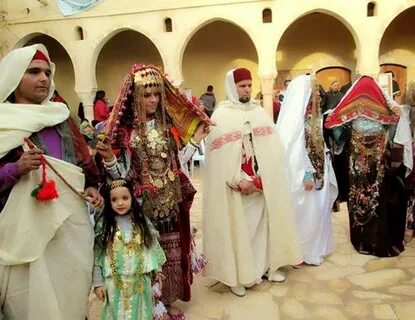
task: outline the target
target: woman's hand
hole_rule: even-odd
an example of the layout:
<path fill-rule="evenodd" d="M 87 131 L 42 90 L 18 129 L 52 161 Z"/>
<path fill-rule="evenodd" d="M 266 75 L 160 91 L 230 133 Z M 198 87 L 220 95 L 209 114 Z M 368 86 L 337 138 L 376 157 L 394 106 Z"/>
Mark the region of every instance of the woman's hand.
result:
<path fill-rule="evenodd" d="M 194 142 L 198 144 L 200 143 L 202 139 L 203 139 L 209 134 L 210 130 L 209 126 L 204 123 L 200 123 L 195 132 L 192 138 L 193 138 Z"/>
<path fill-rule="evenodd" d="M 392 106 L 392 111 L 396 116 L 400 117 L 401 113 L 401 108 L 398 106 L 394 106 L 393 108 Z"/>
<path fill-rule="evenodd" d="M 106 300 L 105 299 L 105 291 L 104 286 L 102 286 L 94 288 L 94 292 L 98 299 L 102 301 Z"/>
<path fill-rule="evenodd" d="M 315 184 L 313 180 L 306 180 L 308 181 L 304 181 L 303 184 L 306 191 L 310 191 L 314 189 Z"/>
<path fill-rule="evenodd" d="M 110 139 L 107 138 L 106 137 L 104 141 L 98 141 L 96 148 L 97 152 L 101 155 L 105 162 L 108 162 L 106 163 L 113 161 L 115 156 L 114 155 L 113 153 Z"/>

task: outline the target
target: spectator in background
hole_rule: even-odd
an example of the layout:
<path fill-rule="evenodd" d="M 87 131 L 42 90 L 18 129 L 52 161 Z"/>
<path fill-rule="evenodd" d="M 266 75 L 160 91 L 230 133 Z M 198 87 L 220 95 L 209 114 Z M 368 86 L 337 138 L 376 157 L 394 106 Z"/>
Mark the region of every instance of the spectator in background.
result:
<path fill-rule="evenodd" d="M 384 73 L 390 73 L 392 76 L 392 96 L 395 101 L 396 99 L 396 97 L 401 95 L 399 83 L 395 80 L 395 76 L 394 72 L 389 70 Z"/>
<path fill-rule="evenodd" d="M 329 91 L 326 92 L 326 101 L 325 108 L 321 111 L 325 112 L 328 110 L 334 109 L 340 101 L 344 95 L 344 93 L 339 89 L 341 88 L 340 83 L 336 80 L 332 82 L 330 86 Z"/>
<path fill-rule="evenodd" d="M 274 123 L 278 123 L 277 122 L 281 107 L 281 102 L 279 100 L 278 94 L 275 93 L 273 96 L 273 119 Z"/>
<path fill-rule="evenodd" d="M 105 100 L 105 91 L 102 90 L 98 90 L 95 97 L 94 102 L 93 108 L 94 114 L 94 120 L 96 120 L 99 122 L 107 120 L 109 117 L 110 111 L 106 101 Z"/>
<path fill-rule="evenodd" d="M 280 102 L 282 103 L 284 98 L 284 96 L 289 84 L 290 84 L 291 80 L 289 79 L 288 79 L 284 81 L 284 86 L 282 90 L 280 92 L 278 97 Z"/>
<path fill-rule="evenodd" d="M 213 91 L 213 86 L 208 84 L 206 93 L 202 94 L 200 97 L 200 99 L 204 106 L 204 110 L 206 114 L 207 114 L 210 118 L 214 110 L 216 104 L 216 100 L 215 95 Z"/>

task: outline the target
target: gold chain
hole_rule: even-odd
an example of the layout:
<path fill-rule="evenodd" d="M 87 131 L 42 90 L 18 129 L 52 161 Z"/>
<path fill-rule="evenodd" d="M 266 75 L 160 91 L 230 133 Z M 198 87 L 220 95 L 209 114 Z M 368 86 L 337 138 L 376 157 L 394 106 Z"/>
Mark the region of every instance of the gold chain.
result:
<path fill-rule="evenodd" d="M 143 248 L 142 249 L 143 243 L 141 237 L 137 230 L 136 226 L 133 223 L 132 239 L 128 241 L 125 241 L 120 230 L 117 226 L 115 235 L 124 248 L 124 252 L 127 252 L 127 256 L 131 256 L 135 253 L 142 260 L 139 261 L 135 272 L 132 281 L 123 281 L 120 274 L 119 269 L 115 256 L 116 249 L 116 245 L 115 240 L 108 250 L 108 253 L 110 261 L 110 265 L 114 282 L 116 288 L 121 290 L 125 309 L 129 309 L 130 305 L 129 299 L 137 293 L 141 294 L 144 290 L 143 283 L 137 283 L 140 279 L 142 275 L 144 267 L 142 258 Z"/>

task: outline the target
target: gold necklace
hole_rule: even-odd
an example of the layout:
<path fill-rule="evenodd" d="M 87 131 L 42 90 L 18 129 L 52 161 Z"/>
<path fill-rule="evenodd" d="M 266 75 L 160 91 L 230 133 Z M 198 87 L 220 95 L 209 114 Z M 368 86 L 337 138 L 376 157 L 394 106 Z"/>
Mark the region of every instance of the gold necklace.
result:
<path fill-rule="evenodd" d="M 139 281 L 143 273 L 144 266 L 143 263 L 143 259 L 140 260 L 135 271 L 132 281 L 123 281 L 120 274 L 118 265 L 115 256 L 116 248 L 116 244 L 114 240 L 112 244 L 108 249 L 108 255 L 110 260 L 110 264 L 112 275 L 114 281 L 115 287 L 121 291 L 123 298 L 124 308 L 129 310 L 130 306 L 130 301 L 131 297 L 137 293 L 141 294 L 144 290 L 143 284 Z M 133 224 L 132 238 L 128 241 L 125 241 L 120 230 L 118 226 L 116 228 L 116 232 L 115 234 L 120 243 L 123 245 L 124 249 L 128 256 L 131 256 L 135 253 L 138 257 L 142 256 L 143 250 L 143 243 L 140 235 L 137 231 L 137 227 Z"/>

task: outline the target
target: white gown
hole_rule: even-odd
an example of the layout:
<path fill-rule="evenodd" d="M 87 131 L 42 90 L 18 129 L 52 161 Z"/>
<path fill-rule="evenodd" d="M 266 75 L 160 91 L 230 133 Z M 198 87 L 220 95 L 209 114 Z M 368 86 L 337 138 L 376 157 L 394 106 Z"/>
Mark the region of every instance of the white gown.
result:
<path fill-rule="evenodd" d="M 325 155 L 324 178 L 324 187 L 320 190 L 305 191 L 303 184 L 303 179 L 306 171 L 315 172 L 307 155 L 304 128 L 305 113 L 311 94 L 311 81 L 310 76 L 303 75 L 294 79 L 289 86 L 286 93 L 277 124 L 277 130 L 284 149 L 286 168 L 295 209 L 297 227 L 304 262 L 309 264 L 318 265 L 322 263 L 324 257 L 332 252 L 333 248 L 332 241 L 332 230 L 331 213 L 333 204 L 337 196 L 337 184 L 331 162 L 330 156 L 326 151 Z"/>

